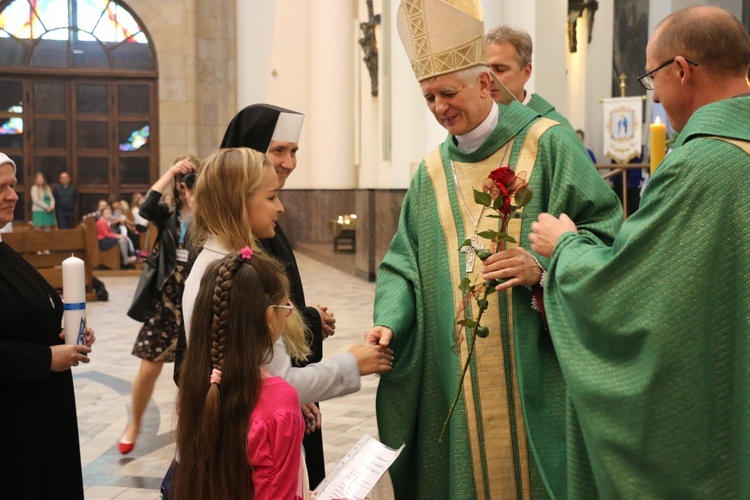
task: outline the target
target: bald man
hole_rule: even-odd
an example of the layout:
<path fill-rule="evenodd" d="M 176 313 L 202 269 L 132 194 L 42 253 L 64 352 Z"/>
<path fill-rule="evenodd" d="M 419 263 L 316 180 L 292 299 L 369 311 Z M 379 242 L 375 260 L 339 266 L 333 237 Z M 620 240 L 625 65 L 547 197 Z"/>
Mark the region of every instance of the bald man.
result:
<path fill-rule="evenodd" d="M 675 12 L 659 23 L 647 46 L 646 73 L 639 78 L 644 87 L 653 90 L 653 101 L 662 104 L 679 137 L 645 189 L 640 209 L 625 221 L 611 248 L 586 239 L 566 216 L 540 215 L 530 236 L 533 250 L 550 258 L 544 301 L 551 333 L 570 399 L 567 429 L 570 498 L 750 498 L 750 288 L 747 282 L 750 277 L 750 103 L 747 75 L 750 59 L 750 38 L 738 19 L 717 7 L 697 6 Z"/>

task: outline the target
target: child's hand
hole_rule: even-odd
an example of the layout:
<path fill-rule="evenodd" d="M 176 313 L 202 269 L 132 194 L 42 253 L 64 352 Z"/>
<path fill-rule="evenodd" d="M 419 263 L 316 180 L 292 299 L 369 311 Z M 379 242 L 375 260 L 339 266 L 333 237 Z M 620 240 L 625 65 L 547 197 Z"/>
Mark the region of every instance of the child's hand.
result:
<path fill-rule="evenodd" d="M 387 372 L 391 370 L 393 361 L 393 352 L 390 348 L 379 345 L 366 344 L 362 345 L 354 345 L 347 351 L 351 354 L 355 356 L 361 376 L 372 374 L 378 374 Z"/>
<path fill-rule="evenodd" d="M 301 404 L 303 416 L 305 421 L 305 434 L 308 435 L 314 432 L 321 427 L 322 419 L 320 411 L 315 403 Z"/>

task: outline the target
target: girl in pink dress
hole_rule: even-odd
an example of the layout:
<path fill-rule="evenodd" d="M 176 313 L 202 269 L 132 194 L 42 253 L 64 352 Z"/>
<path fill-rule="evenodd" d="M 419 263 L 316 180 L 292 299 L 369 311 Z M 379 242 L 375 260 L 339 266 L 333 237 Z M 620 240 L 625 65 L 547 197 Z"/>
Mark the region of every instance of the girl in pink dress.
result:
<path fill-rule="evenodd" d="M 305 423 L 300 410 L 300 401 L 295 389 L 281 378 L 270 376 L 262 367 L 272 355 L 272 347 L 283 331 L 302 327 L 302 323 L 288 299 L 288 282 L 284 269 L 275 259 L 246 247 L 210 264 L 203 276 L 192 319 L 190 343 L 182 369 L 177 406 L 178 415 L 177 442 L 179 457 L 173 484 L 172 499 L 214 498 L 231 499 L 301 499 L 307 491 L 301 453 Z"/>

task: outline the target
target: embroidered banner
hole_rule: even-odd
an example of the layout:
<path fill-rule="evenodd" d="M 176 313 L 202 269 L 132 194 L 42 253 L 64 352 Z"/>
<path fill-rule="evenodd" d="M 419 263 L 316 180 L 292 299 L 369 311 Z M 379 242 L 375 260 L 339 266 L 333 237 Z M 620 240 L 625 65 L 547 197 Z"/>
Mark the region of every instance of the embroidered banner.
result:
<path fill-rule="evenodd" d="M 643 101 L 641 96 L 635 97 L 613 98 L 603 98 L 603 109 L 604 139 L 603 143 L 604 155 L 623 165 L 641 154 L 642 142 L 642 105 Z"/>

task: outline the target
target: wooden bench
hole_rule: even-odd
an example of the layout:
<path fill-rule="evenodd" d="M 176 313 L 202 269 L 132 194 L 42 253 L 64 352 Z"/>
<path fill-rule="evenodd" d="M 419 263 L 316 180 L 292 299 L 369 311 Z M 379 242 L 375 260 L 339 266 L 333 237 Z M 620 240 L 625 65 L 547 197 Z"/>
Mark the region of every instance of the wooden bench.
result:
<path fill-rule="evenodd" d="M 73 255 L 83 260 L 85 265 L 85 277 L 87 301 L 96 301 L 97 297 L 93 287 L 93 270 L 99 259 L 99 250 L 95 225 L 93 218 L 86 218 L 83 223 L 74 229 L 46 231 L 24 231 L 7 233 L 3 233 L 3 241 L 20 254 L 58 291 L 62 290 L 62 261 Z"/>

